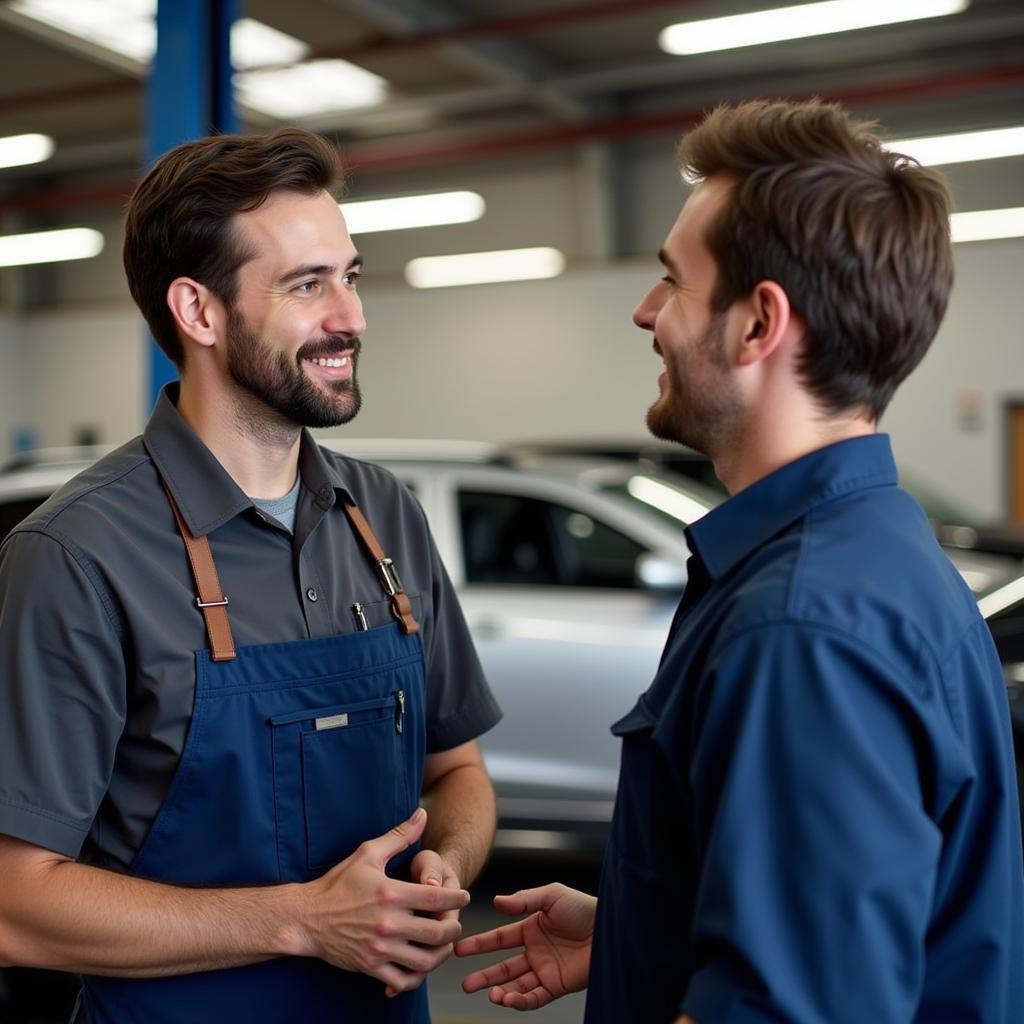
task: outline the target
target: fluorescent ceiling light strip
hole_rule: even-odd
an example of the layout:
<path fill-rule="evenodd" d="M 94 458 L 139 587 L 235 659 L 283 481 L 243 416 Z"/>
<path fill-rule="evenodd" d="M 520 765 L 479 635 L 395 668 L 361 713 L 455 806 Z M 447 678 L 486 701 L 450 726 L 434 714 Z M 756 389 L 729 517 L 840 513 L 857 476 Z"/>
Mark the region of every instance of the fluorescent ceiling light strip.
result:
<path fill-rule="evenodd" d="M 485 202 L 479 194 L 469 191 L 450 192 L 350 202 L 343 202 L 341 206 L 350 234 L 359 235 L 377 232 L 472 222 L 481 218 L 485 210 Z"/>
<path fill-rule="evenodd" d="M 923 165 L 940 165 L 1024 155 L 1024 126 L 896 140 L 885 143 L 885 149 L 912 157 Z"/>
<path fill-rule="evenodd" d="M 341 59 L 305 61 L 312 48 L 308 43 L 250 18 L 241 18 L 231 28 L 231 54 L 236 73 L 233 80 L 239 103 L 283 121 L 378 103 L 386 96 L 387 82 L 382 77 Z M 145 66 L 152 60 L 156 47 L 156 0 L 10 0 L 10 10 Z M 282 65 L 262 71 L 252 69 L 268 65 Z"/>
<path fill-rule="evenodd" d="M 960 13 L 968 7 L 970 0 L 828 0 L 824 2 L 797 5 L 743 14 L 676 24 L 667 27 L 659 34 L 659 46 L 672 55 L 689 55 L 808 37 Z"/>
<path fill-rule="evenodd" d="M 411 260 L 406 267 L 405 275 L 409 284 L 417 288 L 429 288 L 550 278 L 559 275 L 565 268 L 565 257 L 558 249 L 547 247 L 528 248 L 427 257 Z"/>
<path fill-rule="evenodd" d="M 1024 207 L 1009 208 L 955 213 L 951 215 L 951 235 L 954 243 L 1019 237 L 1024 236 Z"/>
<path fill-rule="evenodd" d="M 88 228 L 69 228 L 5 236 L 0 236 L 0 266 L 13 266 L 54 262 L 90 258 L 99 254 L 104 248 L 104 237 L 99 231 Z"/>
<path fill-rule="evenodd" d="M 0 168 L 27 165 L 42 162 L 49 158 L 54 150 L 53 140 L 49 136 L 32 133 L 0 138 Z"/>

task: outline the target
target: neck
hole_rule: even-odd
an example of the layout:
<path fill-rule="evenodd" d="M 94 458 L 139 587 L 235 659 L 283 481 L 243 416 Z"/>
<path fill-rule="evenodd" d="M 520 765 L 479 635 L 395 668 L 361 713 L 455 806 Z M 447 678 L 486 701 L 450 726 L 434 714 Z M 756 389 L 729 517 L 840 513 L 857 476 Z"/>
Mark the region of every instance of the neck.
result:
<path fill-rule="evenodd" d="M 731 494 L 735 494 L 771 473 L 811 452 L 837 442 L 874 433 L 877 428 L 875 422 L 862 416 L 851 416 L 847 418 L 808 418 L 799 423 L 785 418 L 774 418 L 768 423 L 751 420 L 744 428 L 737 444 L 731 446 L 728 452 L 714 454 L 713 459 L 716 474 Z"/>
<path fill-rule="evenodd" d="M 298 467 L 301 428 L 276 414 L 250 395 L 234 387 L 228 395 L 220 388 L 207 388 L 199 375 L 182 376 L 178 411 L 245 494 L 252 497 L 275 498 L 285 496 L 294 485 Z"/>

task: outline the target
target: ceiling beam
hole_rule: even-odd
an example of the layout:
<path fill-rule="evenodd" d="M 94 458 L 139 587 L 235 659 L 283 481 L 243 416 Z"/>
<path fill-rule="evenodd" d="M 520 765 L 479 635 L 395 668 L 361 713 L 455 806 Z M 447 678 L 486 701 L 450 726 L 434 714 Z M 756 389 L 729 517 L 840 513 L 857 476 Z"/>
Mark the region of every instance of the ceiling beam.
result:
<path fill-rule="evenodd" d="M 555 76 L 555 69 L 524 45 L 503 39 L 445 40 L 440 42 L 464 67 L 498 85 L 519 87 L 539 108 L 563 121 L 581 121 L 594 116 L 598 111 L 594 103 L 574 96 L 568 91 L 548 84 Z M 441 36 L 466 27 L 465 19 L 461 19 L 441 0 L 332 0 L 334 5 L 355 14 L 399 36 L 419 37 L 429 34 Z"/>

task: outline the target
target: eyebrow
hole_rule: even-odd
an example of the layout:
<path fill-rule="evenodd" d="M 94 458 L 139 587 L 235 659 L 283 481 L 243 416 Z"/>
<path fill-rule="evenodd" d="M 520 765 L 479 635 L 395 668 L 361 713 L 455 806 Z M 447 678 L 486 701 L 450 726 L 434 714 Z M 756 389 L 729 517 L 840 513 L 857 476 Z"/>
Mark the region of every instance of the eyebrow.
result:
<path fill-rule="evenodd" d="M 303 278 L 311 276 L 322 277 L 334 275 L 337 271 L 337 267 L 333 265 L 317 264 L 304 264 L 289 271 L 277 279 L 275 283 L 278 286 L 285 286 Z M 364 262 L 361 255 L 356 254 L 346 267 L 346 272 L 362 267 Z"/>
<path fill-rule="evenodd" d="M 674 276 L 679 277 L 680 273 L 678 267 L 664 248 L 658 250 L 658 259 L 669 272 Z"/>

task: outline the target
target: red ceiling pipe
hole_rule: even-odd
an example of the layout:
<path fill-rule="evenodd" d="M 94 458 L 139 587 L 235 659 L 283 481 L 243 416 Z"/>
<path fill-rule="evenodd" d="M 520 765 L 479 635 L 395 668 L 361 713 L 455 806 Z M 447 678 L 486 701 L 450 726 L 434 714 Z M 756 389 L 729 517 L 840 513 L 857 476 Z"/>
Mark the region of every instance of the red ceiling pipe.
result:
<path fill-rule="evenodd" d="M 527 152 L 588 141 L 613 140 L 682 130 L 700 119 L 706 108 L 650 114 L 593 121 L 578 125 L 551 127 L 455 142 L 447 145 L 393 146 L 352 145 L 344 147 L 347 166 L 361 174 L 385 173 L 494 157 L 514 152 Z M 965 94 L 986 89 L 1021 87 L 1024 83 L 1024 65 L 906 81 L 838 89 L 823 98 L 855 105 L 867 102 L 882 103 Z M 75 205 L 108 205 L 125 201 L 134 186 L 124 180 L 72 190 L 50 190 L 11 196 L 0 201 L 0 212 L 8 210 L 52 211 Z"/>
<path fill-rule="evenodd" d="M 647 114 L 591 121 L 576 125 L 562 125 L 455 142 L 448 145 L 350 145 L 344 147 L 347 164 L 358 173 L 378 173 L 492 157 L 513 152 L 524 152 L 581 142 L 621 139 L 672 130 L 680 131 L 697 122 L 708 107 L 698 109 Z M 964 94 L 976 91 L 1024 84 L 1024 66 L 961 73 L 933 78 L 875 84 L 838 90 L 822 97 L 851 105 L 881 103 Z M 810 98 L 821 94 L 809 93 L 804 96 L 789 94 L 791 99 Z"/>

